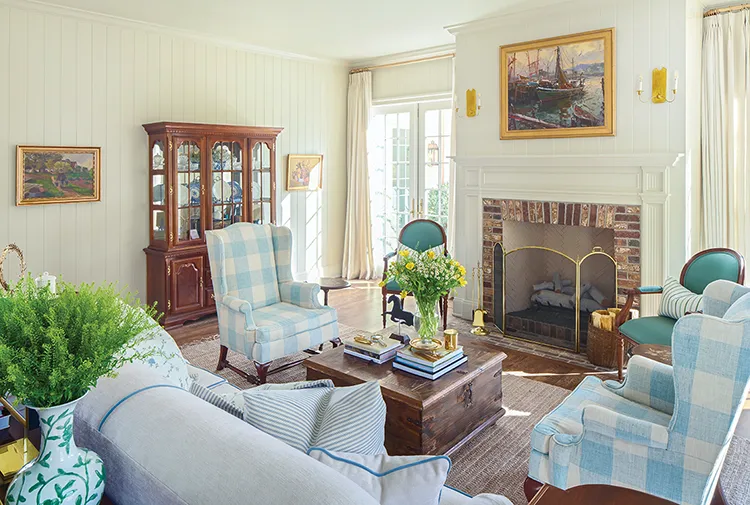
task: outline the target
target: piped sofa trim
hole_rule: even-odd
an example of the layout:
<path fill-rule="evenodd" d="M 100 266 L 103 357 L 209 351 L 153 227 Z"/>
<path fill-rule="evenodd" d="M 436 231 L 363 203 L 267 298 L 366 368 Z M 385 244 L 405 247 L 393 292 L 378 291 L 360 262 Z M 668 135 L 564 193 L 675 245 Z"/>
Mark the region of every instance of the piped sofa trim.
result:
<path fill-rule="evenodd" d="M 377 477 L 381 477 L 412 467 L 428 463 L 442 459 L 448 461 L 448 472 L 450 472 L 452 465 L 452 461 L 448 456 L 440 455 L 430 458 L 399 466 L 382 473 L 373 470 L 358 462 L 335 455 L 325 449 L 317 447 L 311 447 L 307 452 L 308 455 L 315 451 L 322 452 L 332 459 L 341 462 L 357 467 Z"/>
<path fill-rule="evenodd" d="M 139 394 L 148 390 L 159 388 L 172 388 L 181 390 L 186 391 L 180 387 L 173 384 L 155 384 L 148 386 L 144 387 L 132 392 L 119 400 L 110 408 L 102 418 L 98 427 L 98 431 L 101 432 L 104 425 L 113 412 L 124 403 L 131 398 Z"/>

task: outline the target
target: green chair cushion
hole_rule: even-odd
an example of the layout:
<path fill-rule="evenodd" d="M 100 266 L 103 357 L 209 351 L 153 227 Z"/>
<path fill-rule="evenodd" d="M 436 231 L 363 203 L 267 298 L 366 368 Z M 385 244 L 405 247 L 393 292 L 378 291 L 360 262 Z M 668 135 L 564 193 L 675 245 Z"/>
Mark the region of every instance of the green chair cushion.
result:
<path fill-rule="evenodd" d="M 672 340 L 672 330 L 677 321 L 668 317 L 658 316 L 644 317 L 633 319 L 622 324 L 619 328 L 620 332 L 632 340 L 640 344 L 653 344 L 671 346 Z"/>
<path fill-rule="evenodd" d="M 734 282 L 738 282 L 740 266 L 736 257 L 724 251 L 716 251 L 700 256 L 689 264 L 685 273 L 684 280 L 684 286 L 695 294 L 702 294 L 707 285 L 716 280 L 728 280 Z"/>
<path fill-rule="evenodd" d="M 402 244 L 416 251 L 422 252 L 445 243 L 443 236 L 443 232 L 438 224 L 432 221 L 414 221 L 406 224 L 402 230 L 400 240 Z"/>
<path fill-rule="evenodd" d="M 391 280 L 385 286 L 387 291 L 392 291 L 399 292 L 401 291 L 401 287 L 399 285 L 395 280 Z"/>

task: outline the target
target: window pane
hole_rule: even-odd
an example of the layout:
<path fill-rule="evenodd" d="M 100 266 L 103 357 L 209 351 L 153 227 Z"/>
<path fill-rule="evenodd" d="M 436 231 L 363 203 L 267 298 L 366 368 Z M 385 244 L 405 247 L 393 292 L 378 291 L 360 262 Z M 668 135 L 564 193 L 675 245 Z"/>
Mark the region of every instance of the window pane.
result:
<path fill-rule="evenodd" d="M 425 112 L 425 127 L 424 136 L 431 137 L 440 135 L 439 123 L 440 123 L 440 110 L 430 110 Z"/>
<path fill-rule="evenodd" d="M 444 109 L 440 111 L 441 113 L 441 129 L 440 134 L 444 136 L 450 136 L 451 134 L 452 113 L 452 109 Z"/>
<path fill-rule="evenodd" d="M 164 166 L 163 145 L 161 141 L 156 141 L 153 146 L 152 153 L 152 170 L 163 170 Z"/>
<path fill-rule="evenodd" d="M 165 177 L 162 173 L 162 175 L 154 175 L 152 178 L 152 199 L 153 205 L 165 205 L 165 190 L 164 185 L 165 181 Z"/>

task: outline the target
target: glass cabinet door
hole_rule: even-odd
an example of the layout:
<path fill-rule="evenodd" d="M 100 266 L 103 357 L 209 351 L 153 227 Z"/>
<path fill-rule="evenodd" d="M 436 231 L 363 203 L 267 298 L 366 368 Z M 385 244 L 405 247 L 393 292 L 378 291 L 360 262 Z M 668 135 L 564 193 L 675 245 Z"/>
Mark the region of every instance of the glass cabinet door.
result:
<path fill-rule="evenodd" d="M 175 220 L 177 229 L 176 242 L 196 241 L 203 239 L 203 221 L 201 201 L 201 196 L 205 189 L 202 179 L 202 165 L 201 148 L 197 140 L 177 140 L 176 169 L 177 179 L 175 185 L 175 196 L 173 200 L 177 211 Z"/>
<path fill-rule="evenodd" d="M 272 151 L 268 144 L 264 142 L 258 142 L 253 146 L 252 153 L 251 178 L 252 180 L 252 193 L 251 218 L 253 223 L 260 224 L 273 223 L 272 206 Z"/>
<path fill-rule="evenodd" d="M 211 190 L 212 229 L 220 229 L 244 220 L 243 206 L 244 202 L 243 193 L 244 184 L 243 177 L 243 156 L 242 143 L 235 141 L 213 142 L 211 153 L 211 175 L 212 179 Z"/>
<path fill-rule="evenodd" d="M 152 241 L 166 241 L 167 237 L 166 199 L 167 191 L 166 164 L 164 148 L 165 144 L 163 140 L 157 140 L 152 143 L 150 155 L 151 203 L 151 237 Z"/>

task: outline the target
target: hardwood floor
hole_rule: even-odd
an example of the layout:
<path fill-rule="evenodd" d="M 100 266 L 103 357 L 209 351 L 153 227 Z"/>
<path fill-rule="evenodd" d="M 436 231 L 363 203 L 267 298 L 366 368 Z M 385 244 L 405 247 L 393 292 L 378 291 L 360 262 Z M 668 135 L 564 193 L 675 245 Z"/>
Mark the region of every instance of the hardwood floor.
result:
<path fill-rule="evenodd" d="M 329 304 L 337 309 L 340 323 L 359 329 L 373 332 L 382 329 L 381 306 L 382 302 L 381 291 L 376 282 L 364 281 L 353 281 L 350 289 L 330 291 Z M 503 370 L 509 373 L 573 390 L 585 376 L 593 373 L 582 367 L 505 348 L 508 357 L 503 364 Z M 217 317 L 213 316 L 170 330 L 170 333 L 180 346 L 206 338 L 218 333 Z M 406 299 L 406 310 L 414 311 L 414 301 L 412 297 Z M 596 374 L 604 379 L 615 378 L 616 374 Z"/>

